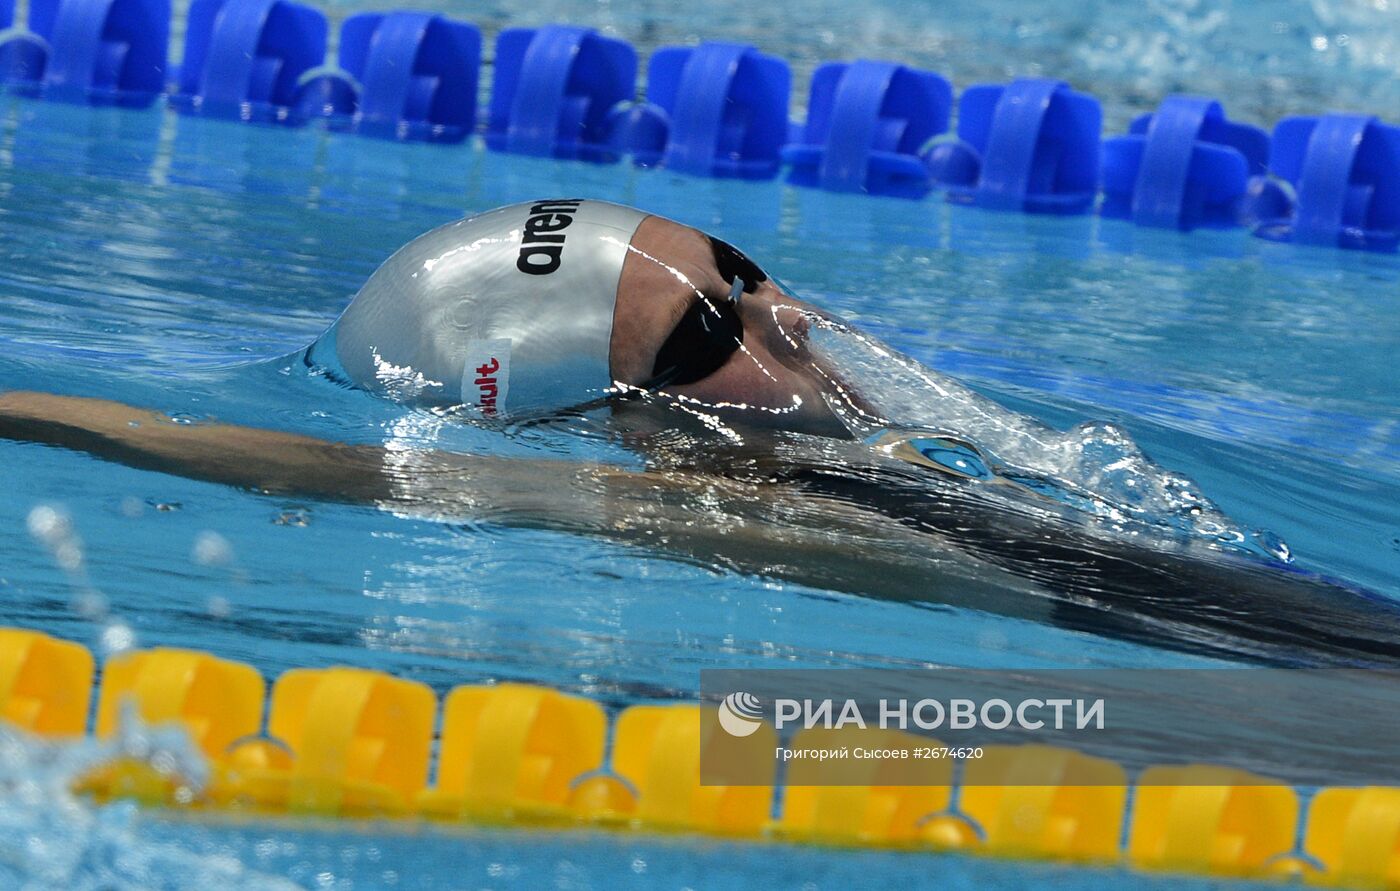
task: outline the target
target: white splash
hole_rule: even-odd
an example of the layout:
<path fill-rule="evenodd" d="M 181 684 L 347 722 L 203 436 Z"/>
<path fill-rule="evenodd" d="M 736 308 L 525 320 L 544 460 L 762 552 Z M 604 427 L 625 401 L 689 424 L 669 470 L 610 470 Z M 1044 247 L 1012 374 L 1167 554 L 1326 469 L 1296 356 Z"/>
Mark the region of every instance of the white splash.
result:
<path fill-rule="evenodd" d="M 375 379 L 388 396 L 398 401 L 411 402 L 429 387 L 442 388 L 444 383 L 429 379 L 419 371 L 409 366 L 399 366 L 385 359 L 376 348 L 371 350 Z"/>
<path fill-rule="evenodd" d="M 1090 421 L 1065 431 L 1055 430 L 1030 417 L 1011 411 L 956 381 L 894 351 L 867 335 L 814 313 L 808 315 L 807 345 L 816 361 L 811 367 L 827 379 L 828 404 L 855 433 L 865 437 L 891 429 L 938 432 L 966 439 L 984 454 L 991 473 L 1102 519 L 1126 531 L 1152 527 L 1201 539 L 1223 548 L 1266 555 L 1288 563 L 1292 557 L 1287 545 L 1270 532 L 1244 529 L 1222 512 L 1188 476 L 1161 467 L 1151 460 L 1122 428 L 1105 421 Z"/>
<path fill-rule="evenodd" d="M 143 836 L 141 811 L 128 801 L 97 805 L 73 795 L 70 785 L 90 769 L 118 756 L 133 757 L 168 775 L 186 778 L 193 789 L 203 782 L 208 768 L 181 730 L 144 728 L 134 721 L 123 720 L 123 729 L 110 741 L 55 742 L 36 739 L 0 723 L 0 887 L 22 891 L 145 891 L 156 888 L 291 889 L 298 887 L 278 877 L 250 870 L 232 856 L 189 850 L 171 842 L 152 842 Z"/>

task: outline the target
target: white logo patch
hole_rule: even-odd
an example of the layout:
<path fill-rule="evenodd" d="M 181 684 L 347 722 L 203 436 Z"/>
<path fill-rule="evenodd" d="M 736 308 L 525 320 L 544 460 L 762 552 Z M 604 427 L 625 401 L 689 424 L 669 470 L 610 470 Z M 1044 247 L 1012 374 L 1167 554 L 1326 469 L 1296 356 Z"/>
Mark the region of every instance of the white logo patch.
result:
<path fill-rule="evenodd" d="M 505 411 L 507 403 L 509 384 L 511 340 L 507 338 L 475 339 L 468 342 L 461 386 L 462 402 L 477 408 L 484 417 L 493 417 Z"/>
<path fill-rule="evenodd" d="M 761 701 L 750 693 L 740 691 L 732 693 L 725 697 L 718 709 L 718 719 L 721 726 L 731 736 L 742 738 L 749 736 L 760 728 L 762 721 L 763 713 Z"/>

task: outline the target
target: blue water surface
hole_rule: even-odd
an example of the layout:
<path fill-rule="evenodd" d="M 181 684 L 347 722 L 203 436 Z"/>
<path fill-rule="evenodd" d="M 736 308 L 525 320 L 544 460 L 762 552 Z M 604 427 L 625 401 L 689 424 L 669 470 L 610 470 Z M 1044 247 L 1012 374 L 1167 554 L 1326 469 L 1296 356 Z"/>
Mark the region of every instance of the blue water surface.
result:
<path fill-rule="evenodd" d="M 1238 232 L 1180 234 L 1138 230 L 1122 222 L 997 214 L 943 204 L 820 194 L 773 183 L 717 182 L 652 171 L 488 154 L 478 146 L 410 145 L 180 117 L 166 111 L 92 109 L 3 96 L 0 107 L 0 387 L 117 399 L 193 421 L 215 419 L 347 441 L 381 442 L 414 414 L 307 374 L 295 354 L 320 333 L 384 256 L 425 229 L 474 211 L 545 194 L 585 195 L 633 204 L 708 229 L 745 248 L 800 293 L 1012 407 L 1062 427 L 1093 418 L 1119 422 L 1162 464 L 1187 471 L 1234 518 L 1287 539 L 1301 565 L 1400 599 L 1400 322 L 1400 259 L 1268 243 Z M 291 501 L 119 466 L 57 449 L 0 441 L 0 603 L 4 624 L 41 629 L 108 651 L 133 646 L 190 646 L 255 664 L 268 678 L 289 667 L 347 664 L 387 670 L 445 690 L 458 683 L 520 679 L 587 694 L 612 706 L 694 697 L 700 668 L 757 666 L 1178 667 L 1212 663 L 1200 657 L 945 605 L 884 602 L 742 575 L 561 533 L 408 518 L 365 507 Z M 939 67 L 962 84 L 1021 73 L 1060 74 L 1103 97 L 1111 127 L 1182 86 L 1229 95 L 1231 109 L 1266 125 L 1282 112 L 1400 108 L 1400 13 L 1385 3 L 1166 2 L 1077 4 L 1057 20 L 1036 3 L 863 3 L 856 22 L 848 4 L 713 4 L 683 12 L 658 3 L 465 7 L 456 1 L 431 3 L 495 28 L 560 19 L 603 26 L 644 46 L 734 35 L 796 60 L 800 76 L 820 58 L 879 54 Z M 431 832 L 379 827 L 198 824 L 133 813 L 126 854 L 178 848 L 194 872 L 227 861 L 307 887 L 847 887 L 926 883 L 949 888 L 1098 887 L 1121 876 L 1054 867 L 935 857 L 580 835 Z M 634 460 L 608 440 L 463 428 L 445 433 L 444 446 L 492 454 Z M 25 526 L 41 503 L 66 513 L 81 547 L 81 565 L 63 568 Z"/>

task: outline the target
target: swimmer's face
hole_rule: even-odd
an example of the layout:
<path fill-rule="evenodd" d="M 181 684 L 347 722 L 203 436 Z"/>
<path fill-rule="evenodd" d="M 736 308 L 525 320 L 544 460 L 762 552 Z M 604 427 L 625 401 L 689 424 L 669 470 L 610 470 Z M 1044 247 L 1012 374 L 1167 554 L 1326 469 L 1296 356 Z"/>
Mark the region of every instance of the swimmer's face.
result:
<path fill-rule="evenodd" d="M 763 426 L 840 437 L 850 434 L 826 406 L 820 382 L 804 362 L 806 314 L 816 310 L 792 297 L 770 280 L 754 283 L 741 298 L 737 309 L 743 340 L 712 372 L 697 380 L 661 386 L 659 391 L 695 408 L 725 418 Z M 621 274 L 610 346 L 610 364 L 614 379 L 630 386 L 644 386 L 655 378 L 658 355 L 684 316 L 703 300 L 718 307 L 729 303 L 732 287 L 720 270 L 711 240 L 696 230 L 655 216 L 644 219 L 634 235 Z"/>

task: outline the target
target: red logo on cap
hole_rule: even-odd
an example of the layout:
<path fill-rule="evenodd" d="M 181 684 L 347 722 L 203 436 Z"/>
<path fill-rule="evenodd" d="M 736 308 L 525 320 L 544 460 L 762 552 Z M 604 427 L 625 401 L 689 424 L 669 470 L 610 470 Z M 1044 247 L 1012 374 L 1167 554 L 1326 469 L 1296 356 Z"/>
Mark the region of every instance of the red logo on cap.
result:
<path fill-rule="evenodd" d="M 476 368 L 477 377 L 474 382 L 479 389 L 478 404 L 484 416 L 494 416 L 497 410 L 498 382 L 494 375 L 500 369 L 500 364 L 497 358 L 491 357 L 487 363 L 481 365 Z"/>

